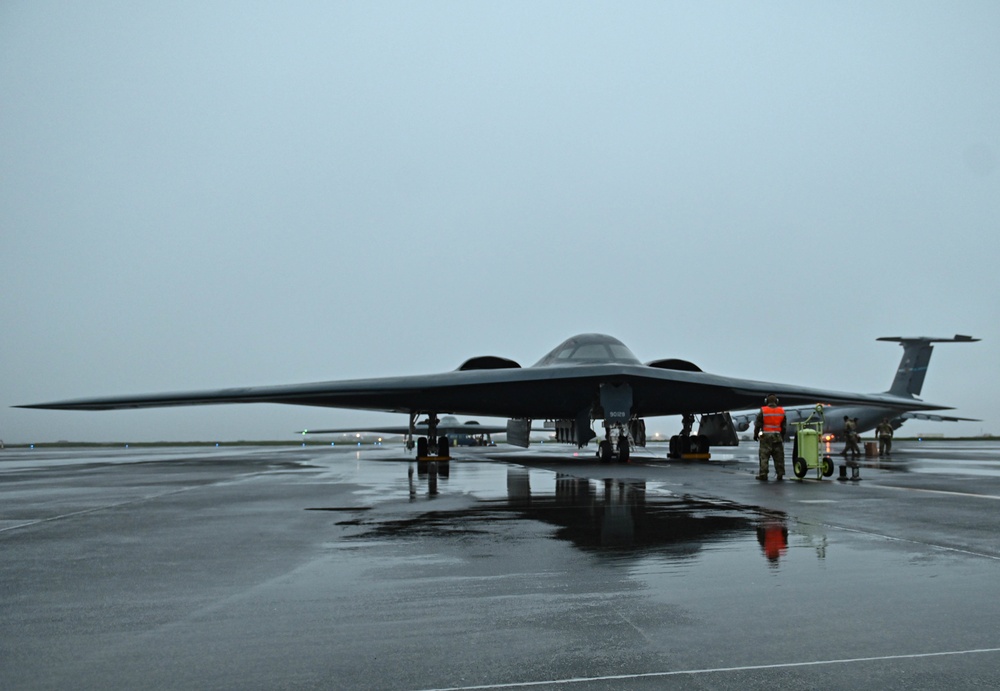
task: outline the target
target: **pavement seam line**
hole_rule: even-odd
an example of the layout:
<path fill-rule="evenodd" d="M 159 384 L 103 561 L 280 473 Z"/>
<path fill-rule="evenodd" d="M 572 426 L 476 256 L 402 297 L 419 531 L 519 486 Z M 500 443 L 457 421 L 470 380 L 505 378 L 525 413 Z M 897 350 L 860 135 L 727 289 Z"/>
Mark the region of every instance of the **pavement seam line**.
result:
<path fill-rule="evenodd" d="M 742 666 L 628 674 L 518 682 L 424 689 L 418 691 L 482 691 L 494 689 L 522 688 L 547 685 L 563 685 L 604 681 L 612 681 L 703 674 L 795 668 L 841 664 L 926 658 L 1000 652 L 1000 648 L 981 648 L 963 650 L 853 658 Z"/>

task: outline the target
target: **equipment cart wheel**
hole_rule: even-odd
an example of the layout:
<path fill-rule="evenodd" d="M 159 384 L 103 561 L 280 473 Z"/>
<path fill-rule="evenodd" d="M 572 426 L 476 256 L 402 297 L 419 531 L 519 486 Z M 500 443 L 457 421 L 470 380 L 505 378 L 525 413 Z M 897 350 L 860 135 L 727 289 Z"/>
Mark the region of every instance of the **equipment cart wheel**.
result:
<path fill-rule="evenodd" d="M 831 477 L 834 473 L 834 464 L 832 460 L 829 456 L 825 456 L 822 460 L 821 465 L 823 477 Z"/>
<path fill-rule="evenodd" d="M 799 480 L 805 477 L 808 471 L 808 467 L 805 459 L 801 458 L 795 458 L 792 464 L 794 474 Z"/>

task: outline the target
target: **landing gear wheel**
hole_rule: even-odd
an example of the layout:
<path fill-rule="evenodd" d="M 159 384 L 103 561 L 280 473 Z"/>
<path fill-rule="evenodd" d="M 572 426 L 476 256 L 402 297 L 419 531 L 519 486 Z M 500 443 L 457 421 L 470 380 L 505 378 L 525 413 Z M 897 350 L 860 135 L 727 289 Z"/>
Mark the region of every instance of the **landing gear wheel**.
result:
<path fill-rule="evenodd" d="M 614 452 L 610 441 L 604 440 L 599 443 L 598 450 L 598 456 L 601 463 L 610 463 Z"/>
<path fill-rule="evenodd" d="M 438 452 L 437 454 L 439 457 L 448 458 L 450 457 L 450 444 L 449 440 L 447 436 L 440 436 L 438 440 Z"/>
<path fill-rule="evenodd" d="M 416 446 L 418 458 L 426 458 L 428 455 L 428 442 L 426 437 L 418 437 Z"/>
<path fill-rule="evenodd" d="M 624 437 L 620 437 L 618 441 L 618 459 L 619 463 L 628 463 L 630 456 L 630 447 L 628 439 Z"/>
<path fill-rule="evenodd" d="M 830 457 L 824 457 L 821 463 L 822 475 L 825 477 L 831 477 L 834 473 L 834 463 Z"/>
<path fill-rule="evenodd" d="M 792 464 L 794 474 L 797 478 L 801 479 L 805 477 L 808 471 L 808 467 L 805 460 L 802 458 L 795 458 Z"/>

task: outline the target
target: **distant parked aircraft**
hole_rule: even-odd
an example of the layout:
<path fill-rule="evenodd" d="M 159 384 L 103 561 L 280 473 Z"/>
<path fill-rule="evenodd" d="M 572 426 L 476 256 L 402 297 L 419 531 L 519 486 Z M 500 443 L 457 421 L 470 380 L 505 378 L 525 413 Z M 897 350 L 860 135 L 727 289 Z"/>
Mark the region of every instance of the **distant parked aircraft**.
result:
<path fill-rule="evenodd" d="M 452 445 L 482 445 L 491 443 L 490 435 L 503 433 L 507 430 L 506 426 L 492 425 L 484 425 L 474 420 L 460 422 L 453 416 L 444 415 L 436 424 L 436 430 L 438 434 L 448 436 Z M 360 427 L 329 429 L 313 429 L 301 430 L 301 434 L 319 434 L 370 433 L 413 436 L 414 435 L 427 436 L 430 419 L 414 423 L 413 428 L 405 426 L 390 426 Z M 408 437 L 407 442 L 408 449 L 413 447 Z"/>
<path fill-rule="evenodd" d="M 948 342 L 959 343 L 977 342 L 981 339 L 963 335 L 956 335 L 951 338 L 917 337 L 881 337 L 876 340 L 900 343 L 904 350 L 902 358 L 891 386 L 885 393 L 897 398 L 909 398 L 915 403 L 923 403 L 915 397 L 920 394 L 933 348 L 932 343 Z M 858 433 L 873 430 L 883 418 L 888 418 L 893 428 L 899 428 L 905 421 L 913 419 L 939 421 L 978 421 L 974 419 L 919 412 L 915 410 L 865 404 L 824 406 L 824 434 L 831 434 L 838 438 L 843 438 L 843 417 L 858 418 Z M 807 419 L 813 411 L 812 406 L 784 408 L 789 425 L 789 434 L 793 429 L 790 424 Z M 750 413 L 732 414 L 732 422 L 737 431 L 746 431 L 753 425 L 756 415 L 755 411 Z"/>

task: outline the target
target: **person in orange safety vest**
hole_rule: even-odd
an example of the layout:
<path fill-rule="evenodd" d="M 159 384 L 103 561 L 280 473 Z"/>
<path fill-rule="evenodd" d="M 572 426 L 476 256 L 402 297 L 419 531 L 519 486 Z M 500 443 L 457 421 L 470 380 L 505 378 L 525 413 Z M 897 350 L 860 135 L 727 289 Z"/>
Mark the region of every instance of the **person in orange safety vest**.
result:
<path fill-rule="evenodd" d="M 769 469 L 769 461 L 773 457 L 777 481 L 782 481 L 785 471 L 783 442 L 786 432 L 787 422 L 784 409 L 778 405 L 778 399 L 773 393 L 765 398 L 765 404 L 758 414 L 755 421 L 754 440 L 760 442 L 759 449 L 759 471 L 755 479 L 767 482 Z"/>

